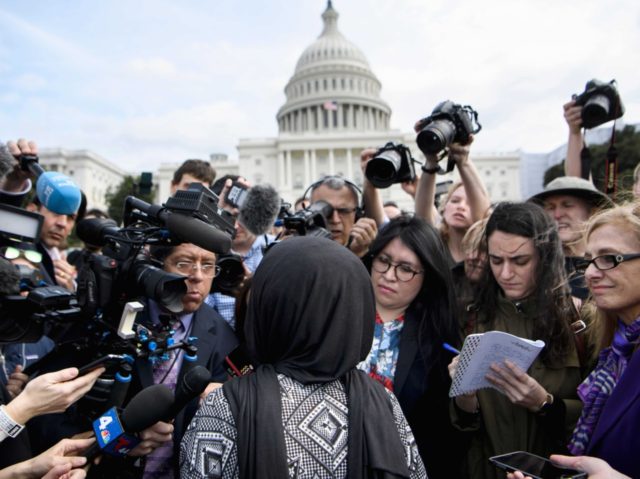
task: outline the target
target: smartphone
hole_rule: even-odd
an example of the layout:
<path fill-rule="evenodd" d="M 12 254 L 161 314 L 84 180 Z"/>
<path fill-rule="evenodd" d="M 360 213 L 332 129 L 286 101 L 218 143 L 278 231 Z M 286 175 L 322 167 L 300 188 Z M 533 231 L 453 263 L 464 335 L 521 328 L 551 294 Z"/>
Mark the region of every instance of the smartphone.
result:
<path fill-rule="evenodd" d="M 518 451 L 489 458 L 490 462 L 499 468 L 509 472 L 520 471 L 526 476 L 536 479 L 587 479 L 587 473 L 571 469 L 563 468 L 554 464 L 549 460 L 539 456 L 523 451 Z"/>
<path fill-rule="evenodd" d="M 79 376 L 86 374 L 100 367 L 106 367 L 110 364 L 116 363 L 121 361 L 125 359 L 123 355 L 112 354 L 108 354 L 89 363 L 79 368 Z"/>
<path fill-rule="evenodd" d="M 249 356 L 243 345 L 240 345 L 225 357 L 226 369 L 228 373 L 231 377 L 237 377 L 247 375 L 253 373 L 254 367 L 250 361 Z"/>
<path fill-rule="evenodd" d="M 248 188 L 242 184 L 238 182 L 234 182 L 228 192 L 225 198 L 225 203 L 234 208 L 241 208 L 243 205 L 247 195 Z"/>

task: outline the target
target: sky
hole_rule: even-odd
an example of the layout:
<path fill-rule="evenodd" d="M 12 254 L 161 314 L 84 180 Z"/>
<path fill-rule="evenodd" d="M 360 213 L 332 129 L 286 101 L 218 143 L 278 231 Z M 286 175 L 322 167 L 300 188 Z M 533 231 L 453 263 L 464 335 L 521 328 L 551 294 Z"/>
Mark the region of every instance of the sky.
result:
<path fill-rule="evenodd" d="M 276 112 L 285 100 L 284 89 L 302 52 L 321 33 L 325 0 L 128 0 L 1 0 L 0 5 L 0 141 L 22 138 L 35 139 L 42 148 L 89 149 L 127 171 L 153 170 L 161 163 L 176 163 L 188 158 L 208 158 L 209 153 L 225 153 L 236 160 L 238 139 L 270 137 L 277 135 Z M 640 57 L 640 3 L 636 0 L 459 0 L 334 0 L 340 31 L 363 51 L 382 85 L 381 97 L 392 107 L 391 127 L 408 132 L 416 120 L 429 114 L 436 104 L 446 99 L 475 107 L 483 126 L 472 149 L 478 153 L 521 150 L 532 153 L 548 152 L 566 142 L 567 130 L 561 107 L 592 78 L 608 81 L 615 78 L 626 110 L 625 123 L 640 123 L 640 80 L 637 70 Z"/>

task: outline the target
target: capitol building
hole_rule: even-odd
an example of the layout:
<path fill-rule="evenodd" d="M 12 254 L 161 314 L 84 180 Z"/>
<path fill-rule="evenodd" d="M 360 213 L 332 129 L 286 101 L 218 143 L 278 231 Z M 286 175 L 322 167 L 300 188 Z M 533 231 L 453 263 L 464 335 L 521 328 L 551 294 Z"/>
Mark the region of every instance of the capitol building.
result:
<path fill-rule="evenodd" d="M 389 127 L 393 108 L 384 99 L 383 86 L 362 51 L 341 33 L 338 23 L 339 15 L 329 0 L 323 13 L 321 34 L 301 54 L 284 89 L 285 101 L 276 114 L 279 134 L 273 138 L 240 138 L 237 146 L 238 154 L 237 162 L 223 154 L 211 154 L 209 160 L 220 178 L 226 174 L 239 174 L 254 184 L 267 183 L 273 185 L 285 200 L 292 203 L 314 182 L 326 175 L 341 175 L 361 186 L 363 177 L 360 165 L 360 152 L 367 147 L 380 147 L 391 141 L 407 145 L 417 161 L 424 162 L 424 157 L 416 145 L 414 131 L 403 132 Z M 527 167 L 527 157 L 519 151 L 484 154 L 472 151 L 470 156 L 477 167 L 493 201 L 518 200 L 541 190 L 543 169 L 551 165 L 539 158 L 534 159 L 535 171 Z M 90 207 L 106 208 L 104 195 L 109 189 L 114 190 L 128 173 L 98 155 L 87 150 L 44 149 L 40 154 L 44 168 L 62 172 L 76 179 L 87 195 Z M 175 162 L 161 164 L 153 174 L 156 191 L 156 203 L 163 203 L 168 197 L 173 173 L 186 158 L 177 158 Z M 402 209 L 413 210 L 413 201 L 397 183 L 381 191 L 383 201 L 395 200 Z M 456 170 L 451 174 L 439 177 L 439 182 L 456 179 Z"/>

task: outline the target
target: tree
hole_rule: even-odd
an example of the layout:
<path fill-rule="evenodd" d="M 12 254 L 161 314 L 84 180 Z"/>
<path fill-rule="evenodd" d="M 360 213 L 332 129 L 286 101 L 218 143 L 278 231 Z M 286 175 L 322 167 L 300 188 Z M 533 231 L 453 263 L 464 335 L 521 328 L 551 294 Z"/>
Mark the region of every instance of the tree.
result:
<path fill-rule="evenodd" d="M 151 203 L 153 202 L 154 194 L 153 188 L 149 193 L 139 193 L 139 177 L 126 176 L 117 188 L 113 192 L 110 187 L 105 196 L 109 214 L 120 226 L 123 220 L 125 199 L 127 196 L 132 195 L 144 201 Z"/>
<path fill-rule="evenodd" d="M 636 131 L 635 127 L 631 125 L 627 125 L 622 130 L 616 131 L 615 143 L 615 147 L 617 151 L 617 166 L 618 172 L 617 191 L 621 192 L 629 190 L 633 183 L 633 170 L 640 161 L 640 131 Z M 610 142 L 606 141 L 605 143 L 589 146 L 589 150 L 591 158 L 591 173 L 594 183 L 599 190 L 604 191 L 605 171 L 606 157 Z M 561 164 L 553 166 L 546 170 L 544 178 L 545 185 L 556 177 L 564 175 L 564 160 Z"/>

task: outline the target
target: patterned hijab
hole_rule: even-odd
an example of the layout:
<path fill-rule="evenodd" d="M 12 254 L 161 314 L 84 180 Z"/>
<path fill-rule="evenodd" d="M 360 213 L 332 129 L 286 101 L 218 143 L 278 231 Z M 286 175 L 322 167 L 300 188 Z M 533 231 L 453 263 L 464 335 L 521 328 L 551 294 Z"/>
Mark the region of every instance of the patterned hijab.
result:
<path fill-rule="evenodd" d="M 375 302 L 369 276 L 361 261 L 347 249 L 328 239 L 297 236 L 273 247 L 264 258 L 253 278 L 244 332 L 248 351 L 258 365 L 255 373 L 228 382 L 223 386 L 238 430 L 238 454 L 241 478 L 288 478 L 279 386 L 276 374 L 281 373 L 304 384 L 325 383 L 339 379 L 344 382 L 349 407 L 348 454 L 348 478 L 381 477 L 408 477 L 409 473 L 399 436 L 392 433 L 396 430 L 391 404 L 383 387 L 354 367 L 367 356 L 372 342 L 375 313 Z"/>
<path fill-rule="evenodd" d="M 640 342 L 640 317 L 627 327 L 620 319 L 611 347 L 605 349 L 600 353 L 597 366 L 582 384 L 578 388 L 578 394 L 583 403 L 583 409 L 569 445 L 569 451 L 574 455 L 583 455 L 586 451 L 603 409 L 612 392 L 625 370 L 633 352 Z"/>

